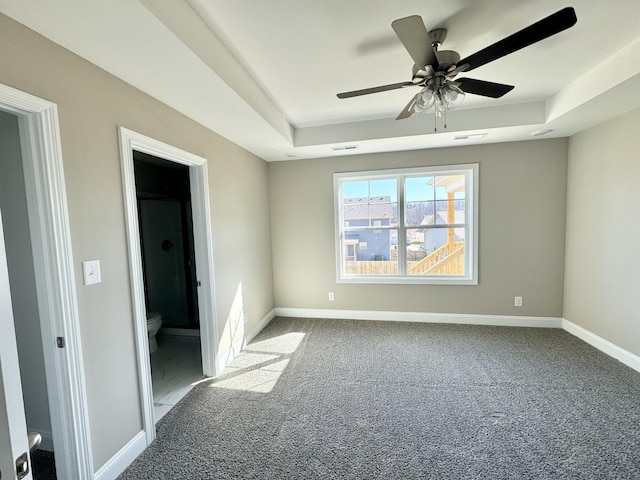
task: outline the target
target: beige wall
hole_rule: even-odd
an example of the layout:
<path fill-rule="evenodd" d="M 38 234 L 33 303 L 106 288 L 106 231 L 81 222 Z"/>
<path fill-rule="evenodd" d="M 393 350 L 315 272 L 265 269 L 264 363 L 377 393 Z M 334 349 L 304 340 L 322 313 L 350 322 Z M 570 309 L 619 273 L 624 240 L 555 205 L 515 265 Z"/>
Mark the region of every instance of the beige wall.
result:
<path fill-rule="evenodd" d="M 316 160 L 270 163 L 269 172 L 275 295 L 276 306 L 282 307 L 414 312 L 493 314 L 562 317 L 567 140 L 559 139 L 420 151 L 372 154 Z M 480 163 L 479 208 L 479 286 L 397 285 L 336 284 L 334 226 L 333 173 L 338 172 L 475 162 Z M 524 307 L 513 307 L 514 295 L 524 296 Z M 335 302 L 329 302 L 326 295 L 330 291 L 335 292 Z"/>
<path fill-rule="evenodd" d="M 640 250 L 638 246 L 640 235 L 640 161 L 638 155 L 638 132 L 640 128 L 640 108 L 576 135 L 570 139 L 568 171 L 566 257 L 564 318 L 636 355 L 640 355 L 640 278 L 637 273 L 640 262 Z"/>
<path fill-rule="evenodd" d="M 121 81 L 0 14 L 0 82 L 58 104 L 77 288 L 95 468 L 99 468 L 130 440 L 142 427 L 135 354 L 117 130 L 120 125 L 207 158 L 209 162 L 209 178 L 213 233 L 217 314 L 222 324 L 227 317 L 241 283 L 249 330 L 273 309 L 273 298 L 267 181 L 267 166 L 265 162 Z M 81 261 L 99 258 L 102 269 L 102 284 L 86 287 L 82 286 Z M 219 330 L 222 335 L 225 325 L 221 324 Z"/>

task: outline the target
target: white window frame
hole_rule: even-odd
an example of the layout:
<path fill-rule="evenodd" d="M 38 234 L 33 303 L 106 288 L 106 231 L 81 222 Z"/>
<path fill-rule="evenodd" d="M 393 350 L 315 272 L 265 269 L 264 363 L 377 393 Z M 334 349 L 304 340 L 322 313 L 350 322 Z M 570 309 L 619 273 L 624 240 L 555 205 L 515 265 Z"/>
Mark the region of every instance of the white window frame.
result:
<path fill-rule="evenodd" d="M 478 285 L 478 219 L 479 163 L 466 164 L 417 167 L 400 169 L 334 173 L 334 207 L 335 229 L 336 274 L 337 283 L 405 284 L 468 285 Z M 465 237 L 465 275 L 457 276 L 434 275 L 430 276 L 406 275 L 406 242 L 400 241 L 407 236 L 404 218 L 405 205 L 404 192 L 404 179 L 408 177 L 439 175 L 465 175 L 465 214 L 467 233 Z M 397 192 L 398 226 L 389 228 L 398 231 L 398 275 L 367 275 L 347 274 L 343 272 L 344 259 L 343 242 L 343 209 L 341 203 L 343 182 L 350 181 L 396 178 L 397 182 Z"/>

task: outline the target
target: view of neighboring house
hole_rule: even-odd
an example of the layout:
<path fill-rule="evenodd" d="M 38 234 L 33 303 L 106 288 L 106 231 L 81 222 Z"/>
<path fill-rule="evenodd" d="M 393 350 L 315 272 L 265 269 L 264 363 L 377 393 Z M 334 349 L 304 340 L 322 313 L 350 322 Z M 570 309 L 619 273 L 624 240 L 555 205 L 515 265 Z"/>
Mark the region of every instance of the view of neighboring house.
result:
<path fill-rule="evenodd" d="M 397 244 L 397 239 L 392 237 L 390 230 L 372 230 L 359 229 L 361 230 L 349 231 L 345 236 L 345 261 L 389 261 L 391 257 L 392 245 Z M 389 226 L 396 221 L 394 205 L 391 201 L 390 196 L 378 196 L 380 197 L 344 198 L 344 217 L 345 227 Z"/>
<path fill-rule="evenodd" d="M 425 251 L 427 256 L 448 242 L 448 229 L 430 229 L 428 236 L 426 230 L 414 230 L 411 239 L 411 245 L 408 246 L 408 250 Z M 448 223 L 447 216 L 447 211 L 440 211 L 436 213 L 434 221 L 434 215 L 425 215 L 420 223 L 422 225 L 442 225 Z M 454 228 L 454 242 L 464 242 L 465 238 L 465 229 L 461 228 Z M 454 223 L 463 225 L 465 212 L 457 209 L 454 213 Z"/>

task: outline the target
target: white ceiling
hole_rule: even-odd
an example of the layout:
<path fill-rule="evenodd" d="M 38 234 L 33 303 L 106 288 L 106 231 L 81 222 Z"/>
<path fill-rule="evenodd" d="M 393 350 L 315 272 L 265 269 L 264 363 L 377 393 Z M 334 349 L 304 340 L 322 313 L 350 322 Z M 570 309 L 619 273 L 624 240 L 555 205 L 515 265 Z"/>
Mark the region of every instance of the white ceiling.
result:
<path fill-rule="evenodd" d="M 531 132 L 545 128 L 554 130 L 544 138 L 567 136 L 640 106 L 640 4 L 637 0 L 575 0 L 563 5 L 554 0 L 520 0 L 515 8 L 513 0 L 170 0 L 0 0 L 0 11 L 176 109 L 268 161 L 532 139 Z M 498 100 L 468 94 L 461 108 L 449 113 L 445 130 L 441 121 L 435 134 L 433 115 L 398 121 L 394 118 L 417 91 L 411 88 L 340 100 L 335 93 L 410 80 L 412 61 L 391 28 L 392 20 L 414 14 L 421 15 L 428 29 L 447 27 L 449 35 L 441 49 L 457 50 L 463 58 L 551 14 L 565 6 L 574 6 L 579 22 L 570 29 L 473 71 L 470 77 L 514 85 L 514 90 Z M 453 140 L 457 134 L 485 132 L 488 136 L 475 140 Z M 333 151 L 333 147 L 356 146 L 348 150 Z"/>

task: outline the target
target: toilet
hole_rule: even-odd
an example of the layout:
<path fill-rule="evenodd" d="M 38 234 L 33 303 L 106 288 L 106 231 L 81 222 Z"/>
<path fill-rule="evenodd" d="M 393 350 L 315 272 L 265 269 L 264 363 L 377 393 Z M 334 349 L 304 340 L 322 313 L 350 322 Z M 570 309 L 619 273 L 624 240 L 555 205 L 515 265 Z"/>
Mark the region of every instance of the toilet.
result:
<path fill-rule="evenodd" d="M 157 350 L 158 346 L 156 336 L 162 324 L 162 317 L 160 313 L 156 312 L 147 312 L 147 325 L 149 344 L 149 353 L 152 353 Z"/>

